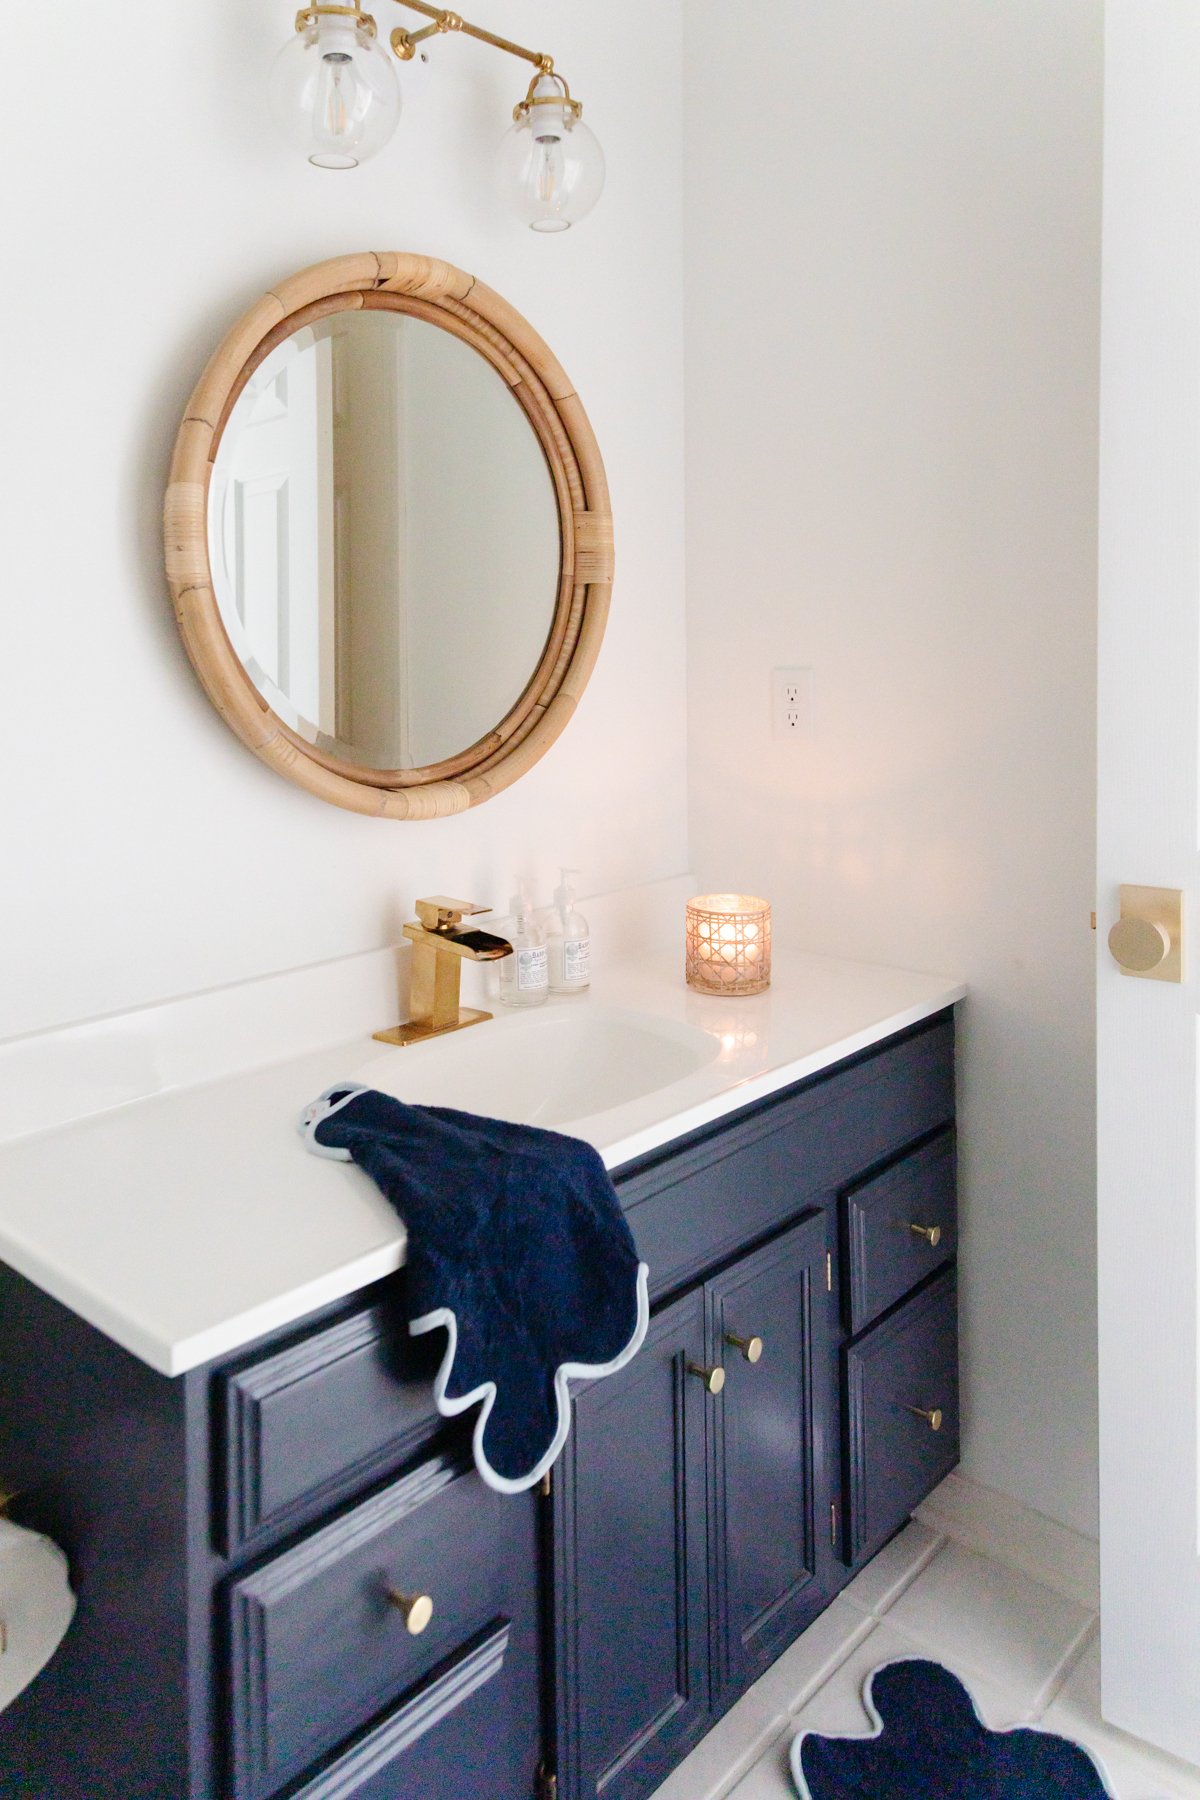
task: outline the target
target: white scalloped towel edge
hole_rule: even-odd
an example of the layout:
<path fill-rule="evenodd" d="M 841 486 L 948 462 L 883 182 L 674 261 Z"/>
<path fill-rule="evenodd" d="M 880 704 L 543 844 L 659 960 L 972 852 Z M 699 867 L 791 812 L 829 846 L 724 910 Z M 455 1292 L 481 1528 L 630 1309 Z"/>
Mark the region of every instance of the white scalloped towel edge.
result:
<path fill-rule="evenodd" d="M 458 1330 L 456 1315 L 450 1308 L 438 1308 L 408 1323 L 410 1335 L 419 1336 L 443 1326 L 448 1331 L 448 1345 L 434 1382 L 434 1399 L 440 1415 L 451 1418 L 482 1402 L 482 1408 L 472 1435 L 475 1464 L 485 1484 L 503 1494 L 521 1493 L 536 1485 L 553 1465 L 565 1444 L 570 1428 L 570 1379 L 598 1379 L 617 1372 L 634 1357 L 644 1341 L 649 1324 L 648 1265 L 639 1262 L 637 1278 L 637 1317 L 632 1337 L 614 1359 L 601 1365 L 567 1361 L 557 1368 L 554 1378 L 558 1420 L 552 1442 L 532 1470 L 520 1477 L 506 1478 L 493 1469 L 484 1451 L 483 1437 L 497 1394 L 497 1384 L 489 1379 L 464 1395 L 449 1400 L 446 1394 L 457 1350 Z M 348 1149 L 320 1145 L 316 1137 L 317 1126 L 368 1089 L 360 1083 L 339 1082 L 329 1087 L 303 1111 L 296 1126 L 312 1151 L 333 1160 L 353 1161 Z"/>
<path fill-rule="evenodd" d="M 878 1738 L 884 1730 L 884 1723 L 874 1703 L 873 1684 L 875 1677 L 889 1667 L 908 1661 L 938 1662 L 934 1656 L 895 1657 L 881 1664 L 867 1675 L 863 1685 L 862 1698 L 864 1707 L 872 1723 L 873 1729 L 862 1733 L 834 1733 L 805 1730 L 797 1734 L 790 1747 L 791 1772 L 801 1800 L 821 1800 L 812 1794 L 803 1773 L 801 1749 L 806 1737 L 815 1736 L 861 1742 Z M 1021 1724 L 996 1732 L 992 1735 L 1006 1735 L 1015 1730 L 1033 1731 L 1041 1735 L 1062 1738 L 1084 1753 L 1092 1763 L 1110 1800 L 1115 1800 L 1115 1793 L 1100 1757 L 1089 1747 L 1043 1727 L 1027 1724 Z M 966 1680 L 954 1670 L 947 1670 L 959 1680 L 967 1692 L 977 1719 L 990 1733 L 992 1729 L 983 1718 Z"/>
<path fill-rule="evenodd" d="M 75 1614 L 76 1602 L 70 1586 L 67 1557 L 50 1539 L 0 1518 L 0 1712 L 41 1672 L 64 1638 Z"/>
<path fill-rule="evenodd" d="M 566 1362 L 558 1366 L 554 1378 L 558 1414 L 556 1430 L 550 1445 L 531 1471 L 519 1477 L 506 1478 L 492 1468 L 483 1448 L 483 1438 L 497 1392 L 496 1382 L 486 1380 L 465 1395 L 450 1400 L 446 1395 L 457 1348 L 457 1319 L 452 1310 L 441 1307 L 409 1323 L 410 1334 L 414 1336 L 445 1326 L 450 1339 L 434 1384 L 435 1401 L 440 1414 L 452 1418 L 480 1401 L 484 1402 L 473 1433 L 473 1454 L 481 1479 L 497 1492 L 508 1494 L 522 1493 L 538 1483 L 557 1459 L 569 1435 L 571 1411 L 568 1382 L 573 1378 L 597 1379 L 617 1372 L 635 1356 L 646 1336 L 649 1321 L 648 1264 L 639 1263 L 637 1278 L 637 1320 L 630 1341 L 614 1359 L 602 1364 Z"/>

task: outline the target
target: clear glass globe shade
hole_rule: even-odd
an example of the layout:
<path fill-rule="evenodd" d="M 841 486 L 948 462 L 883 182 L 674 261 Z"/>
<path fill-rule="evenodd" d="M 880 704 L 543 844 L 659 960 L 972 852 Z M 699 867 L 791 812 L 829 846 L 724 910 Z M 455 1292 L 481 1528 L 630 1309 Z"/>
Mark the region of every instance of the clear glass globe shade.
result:
<path fill-rule="evenodd" d="M 392 60 L 367 29 L 351 20 L 337 17 L 317 19 L 292 37 L 277 56 L 269 82 L 273 112 L 283 132 L 318 168 L 351 169 L 377 152 L 390 139 L 400 116 L 400 91 Z"/>
<path fill-rule="evenodd" d="M 605 158 L 597 138 L 581 120 L 572 121 L 565 107 L 545 104 L 533 107 L 507 131 L 501 143 L 497 174 L 499 188 L 508 205 L 524 223 L 539 232 L 564 231 L 587 215 L 601 196 L 605 178 Z"/>

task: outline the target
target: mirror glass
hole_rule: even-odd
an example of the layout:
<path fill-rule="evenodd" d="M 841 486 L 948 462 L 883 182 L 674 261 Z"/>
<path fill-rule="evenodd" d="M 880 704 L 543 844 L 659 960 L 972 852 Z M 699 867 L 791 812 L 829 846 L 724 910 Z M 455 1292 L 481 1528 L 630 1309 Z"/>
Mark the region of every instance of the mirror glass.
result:
<path fill-rule="evenodd" d="M 451 332 L 399 311 L 338 311 L 300 329 L 270 352 L 241 391 L 221 436 L 209 491 L 208 538 L 215 597 L 232 646 L 263 698 L 291 730 L 319 749 L 374 770 L 417 770 L 461 754 L 498 725 L 517 702 L 536 670 L 553 623 L 560 579 L 561 542 L 556 491 L 538 436 L 507 382 L 485 358 Z"/>

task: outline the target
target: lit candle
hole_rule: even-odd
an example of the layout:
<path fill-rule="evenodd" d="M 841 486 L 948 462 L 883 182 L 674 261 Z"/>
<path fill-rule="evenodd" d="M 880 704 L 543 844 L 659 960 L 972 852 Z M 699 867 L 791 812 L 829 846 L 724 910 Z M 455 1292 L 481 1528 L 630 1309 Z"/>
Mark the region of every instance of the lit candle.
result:
<path fill-rule="evenodd" d="M 694 897 L 687 902 L 685 918 L 685 973 L 688 984 L 701 991 L 728 994 L 750 994 L 763 991 L 770 983 L 771 939 L 771 913 L 768 901 L 744 894 L 708 894 Z"/>

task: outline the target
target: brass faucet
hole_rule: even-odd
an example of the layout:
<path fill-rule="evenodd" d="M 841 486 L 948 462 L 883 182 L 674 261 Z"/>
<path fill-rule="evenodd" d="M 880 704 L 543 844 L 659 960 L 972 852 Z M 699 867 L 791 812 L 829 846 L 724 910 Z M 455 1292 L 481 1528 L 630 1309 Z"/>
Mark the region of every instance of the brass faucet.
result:
<path fill-rule="evenodd" d="M 378 1040 L 403 1046 L 491 1019 L 492 1013 L 460 1006 L 462 961 L 491 962 L 512 954 L 512 945 L 503 937 L 469 927 L 462 929 L 463 919 L 490 912 L 488 907 L 443 896 L 416 900 L 417 920 L 404 924 L 403 933 L 413 942 L 409 1023 L 373 1034 Z"/>

